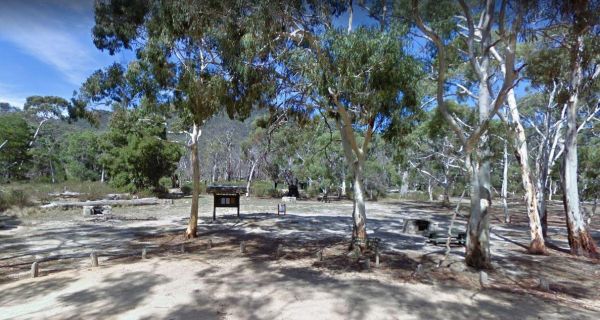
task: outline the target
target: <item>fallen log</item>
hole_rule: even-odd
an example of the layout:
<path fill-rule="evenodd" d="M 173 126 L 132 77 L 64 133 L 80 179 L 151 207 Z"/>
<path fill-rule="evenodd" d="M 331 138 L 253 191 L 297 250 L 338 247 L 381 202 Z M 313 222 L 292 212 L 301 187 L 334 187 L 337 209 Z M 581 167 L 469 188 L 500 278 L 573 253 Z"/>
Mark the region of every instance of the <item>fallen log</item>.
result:
<path fill-rule="evenodd" d="M 135 206 L 152 205 L 156 205 L 160 203 L 158 198 L 153 197 L 151 198 L 146 198 L 127 200 L 98 200 L 94 201 L 74 202 L 52 202 L 48 204 L 40 206 L 42 208 L 59 208 L 66 209 L 82 207 L 87 206 Z"/>
<path fill-rule="evenodd" d="M 128 200 L 132 198 L 131 194 L 129 193 L 115 193 L 111 194 L 108 194 L 102 199 L 107 200 Z"/>
<path fill-rule="evenodd" d="M 65 191 L 61 193 L 48 193 L 48 196 L 52 197 L 61 198 L 76 198 L 78 197 L 87 195 L 87 193 L 82 193 L 69 191 Z"/>

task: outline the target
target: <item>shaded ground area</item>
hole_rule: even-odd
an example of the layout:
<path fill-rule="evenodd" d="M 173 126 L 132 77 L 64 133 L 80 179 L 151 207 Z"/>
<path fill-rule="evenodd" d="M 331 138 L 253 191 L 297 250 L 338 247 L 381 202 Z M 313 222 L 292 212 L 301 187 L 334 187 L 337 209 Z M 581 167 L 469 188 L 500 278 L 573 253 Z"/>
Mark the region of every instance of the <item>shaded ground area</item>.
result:
<path fill-rule="evenodd" d="M 219 209 L 216 223 L 206 217 L 212 210 L 210 198 L 202 198 L 201 206 L 200 238 L 185 242 L 181 236 L 189 209 L 189 199 L 179 199 L 172 205 L 132 208 L 114 208 L 112 218 L 85 219 L 79 211 L 49 211 L 30 214 L 21 218 L 3 217 L 4 228 L 0 229 L 0 276 L 5 284 L 0 287 L 0 318 L 7 314 L 28 318 L 34 317 L 87 318 L 306 318 L 312 315 L 321 318 L 441 318 L 507 318 L 516 310 L 521 318 L 597 318 L 600 313 L 600 266 L 597 261 L 569 256 L 563 252 L 568 248 L 559 210 L 551 206 L 550 233 L 553 247 L 548 256 L 531 256 L 524 253 L 529 238 L 522 204 L 511 203 L 514 224 L 506 225 L 493 218 L 492 243 L 495 270 L 490 272 L 490 287 L 481 290 L 476 272 L 466 269 L 462 263 L 464 248 L 453 247 L 450 256 L 440 268 L 436 267 L 446 248 L 427 244 L 424 237 L 401 233 L 406 218 L 428 218 L 445 228 L 450 224 L 451 210 L 431 203 L 403 201 L 386 201 L 368 204 L 368 227 L 371 237 L 381 238 L 381 265 L 369 271 L 363 269 L 353 256 L 347 254 L 350 229 L 351 202 L 322 203 L 306 201 L 288 205 L 288 216 L 274 215 L 277 201 L 243 198 L 241 221 L 234 214 L 235 210 Z M 26 277 L 31 263 L 38 260 L 44 277 L 13 282 L 20 277 Z M 99 252 L 101 268 L 88 270 L 90 251 Z M 541 277 L 550 283 L 550 293 L 537 288 Z M 151 259 L 140 262 L 141 251 L 145 246 Z M 248 253 L 240 255 L 240 241 L 245 241 Z M 316 258 L 320 249 L 325 254 L 322 262 Z M 283 248 L 282 257 L 275 256 L 279 245 Z M 464 217 L 455 222 L 464 227 Z M 501 210 L 495 209 L 494 214 L 502 216 Z M 209 238 L 214 245 L 208 250 Z"/>
<path fill-rule="evenodd" d="M 415 281 L 405 282 L 380 273 L 332 272 L 313 267 L 305 260 L 285 260 L 255 261 L 239 253 L 222 252 L 218 247 L 199 253 L 190 253 L 88 270 L 70 271 L 38 279 L 29 279 L 3 286 L 0 311 L 0 317 L 23 319 L 39 318 L 86 319 L 303 319 L 309 318 L 328 319 L 503 319 L 515 317 L 523 319 L 594 319 L 597 313 L 591 310 L 547 302 L 534 297 L 526 297 L 491 289 L 473 290 L 439 284 L 429 285 Z"/>

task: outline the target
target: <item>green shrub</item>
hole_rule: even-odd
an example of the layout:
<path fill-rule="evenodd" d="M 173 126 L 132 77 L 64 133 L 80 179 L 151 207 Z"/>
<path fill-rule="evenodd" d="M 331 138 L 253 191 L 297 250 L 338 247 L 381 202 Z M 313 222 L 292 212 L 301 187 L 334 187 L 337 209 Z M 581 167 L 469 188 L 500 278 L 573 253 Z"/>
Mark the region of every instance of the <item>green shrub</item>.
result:
<path fill-rule="evenodd" d="M 251 185 L 251 194 L 258 197 L 278 197 L 278 191 L 273 188 L 273 184 L 271 182 L 267 181 L 254 181 Z"/>
<path fill-rule="evenodd" d="M 193 182 L 189 181 L 182 183 L 182 184 L 180 188 L 184 195 L 191 195 L 193 191 Z M 204 181 L 201 181 L 200 184 L 200 194 L 206 193 L 206 189 L 207 185 Z"/>
<path fill-rule="evenodd" d="M 166 176 L 159 179 L 159 185 L 164 188 L 166 189 L 170 189 L 172 186 L 172 181 L 170 177 L 166 177 Z"/>
<path fill-rule="evenodd" d="M 29 196 L 26 192 L 20 189 L 15 189 L 11 190 L 5 191 L 0 191 L 0 211 L 3 211 L 11 207 L 16 206 L 22 208 L 31 205 L 31 200 L 30 202 Z"/>
<path fill-rule="evenodd" d="M 180 189 L 184 195 L 191 195 L 193 190 L 193 184 L 188 182 L 183 184 Z"/>
<path fill-rule="evenodd" d="M 313 183 L 312 185 L 307 188 L 307 193 L 309 198 L 313 198 L 318 196 L 321 192 L 321 188 L 319 187 L 317 183 Z"/>
<path fill-rule="evenodd" d="M 419 191 L 413 191 L 408 193 L 402 198 L 409 200 L 418 201 L 429 201 L 429 196 L 427 192 Z"/>

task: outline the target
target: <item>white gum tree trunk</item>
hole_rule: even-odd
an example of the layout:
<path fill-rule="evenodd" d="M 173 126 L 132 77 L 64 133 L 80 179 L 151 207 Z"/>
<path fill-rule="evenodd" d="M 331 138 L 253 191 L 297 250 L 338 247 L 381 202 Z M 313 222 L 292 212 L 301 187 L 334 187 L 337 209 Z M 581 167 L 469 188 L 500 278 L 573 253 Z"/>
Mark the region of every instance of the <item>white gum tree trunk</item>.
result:
<path fill-rule="evenodd" d="M 252 163 L 251 169 L 249 173 L 247 182 L 246 191 L 246 197 L 248 197 L 250 193 L 250 189 L 251 183 L 254 173 L 256 166 L 258 162 L 258 159 Z"/>
<path fill-rule="evenodd" d="M 521 119 L 514 90 L 510 89 L 507 94 L 506 98 L 510 114 L 510 129 L 514 148 L 517 153 L 517 159 L 520 166 L 522 183 L 525 195 L 525 199 L 529 224 L 530 237 L 531 241 L 528 250 L 531 254 L 544 254 L 546 251 L 540 213 L 538 206 L 538 201 L 539 197 L 534 186 L 531 170 L 529 163 L 529 154 L 526 136 L 524 128 Z M 500 63 L 502 72 L 505 76 L 507 71 L 504 59 L 498 53 L 495 49 L 491 49 L 491 52 Z M 507 217 L 507 209 L 505 206 L 505 217 Z M 505 156 L 506 154 L 506 145 L 505 147 Z"/>
<path fill-rule="evenodd" d="M 342 115 L 336 123 L 341 134 L 343 151 L 349 168 L 351 168 L 353 177 L 353 203 L 354 207 L 352 215 L 353 219 L 353 224 L 352 239 L 353 237 L 352 248 L 356 243 L 361 250 L 365 249 L 367 240 L 366 223 L 366 216 L 365 193 L 363 179 L 363 174 L 365 158 L 365 150 L 368 145 L 369 136 L 372 132 L 367 134 L 366 139 L 367 143 L 363 144 L 363 149 L 359 148 L 352 129 L 350 119 L 346 113 L 345 108 L 341 112 Z M 373 128 L 370 128 L 366 131 L 370 132 Z"/>
<path fill-rule="evenodd" d="M 467 264 L 480 269 L 491 267 L 491 257 L 489 243 L 489 208 L 491 205 L 491 188 L 490 157 L 491 153 L 489 145 L 489 133 L 483 132 L 480 136 L 479 142 L 474 146 L 467 146 L 466 150 L 472 150 L 469 158 L 471 175 L 471 212 L 468 223 L 467 232 L 466 254 L 465 259 Z M 478 108 L 479 110 L 480 124 L 490 117 L 491 105 L 490 92 L 486 81 L 480 81 L 479 86 Z M 487 75 L 487 66 L 488 60 L 483 60 L 481 70 L 484 75 Z"/>
<path fill-rule="evenodd" d="M 407 195 L 409 190 L 409 174 L 408 170 L 405 170 L 401 172 L 401 178 L 400 195 L 403 196 Z"/>
<path fill-rule="evenodd" d="M 199 205 L 198 205 L 200 189 L 200 167 L 198 153 L 198 140 L 201 135 L 201 131 L 198 125 L 194 123 L 192 132 L 190 136 L 191 162 L 192 167 L 193 185 L 192 199 L 190 217 L 189 223 L 184 236 L 188 239 L 197 237 L 198 211 Z"/>
<path fill-rule="evenodd" d="M 571 253 L 575 255 L 581 255 L 591 257 L 597 257 L 598 253 L 595 241 L 591 236 L 580 206 L 580 202 L 577 181 L 578 160 L 577 149 L 577 113 L 579 94 L 583 72 L 582 68 L 583 40 L 583 34 L 577 33 L 571 48 L 571 80 L 569 96 L 567 103 L 565 145 L 563 163 L 563 197 L 567 223 L 568 239 Z"/>
<path fill-rule="evenodd" d="M 508 208 L 507 200 L 508 188 L 508 168 L 509 164 L 508 153 L 507 141 L 505 139 L 504 143 L 503 154 L 503 173 L 501 193 L 503 207 L 504 217 L 504 222 L 508 224 L 511 222 L 510 214 Z"/>

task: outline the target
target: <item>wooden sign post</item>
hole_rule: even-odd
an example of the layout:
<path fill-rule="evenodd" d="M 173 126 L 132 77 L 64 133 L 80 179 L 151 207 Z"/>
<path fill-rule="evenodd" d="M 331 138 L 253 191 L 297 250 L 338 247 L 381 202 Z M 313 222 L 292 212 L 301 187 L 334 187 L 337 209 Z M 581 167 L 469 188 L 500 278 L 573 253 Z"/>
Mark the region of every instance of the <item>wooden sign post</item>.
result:
<path fill-rule="evenodd" d="M 230 207 L 237 208 L 237 217 L 240 218 L 240 193 L 244 191 L 244 187 L 236 186 L 208 186 L 207 192 L 212 193 L 214 198 L 213 211 L 213 221 L 216 220 L 216 207 Z"/>

